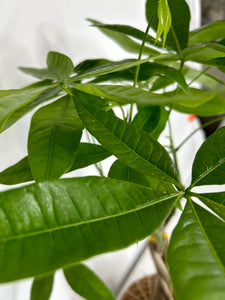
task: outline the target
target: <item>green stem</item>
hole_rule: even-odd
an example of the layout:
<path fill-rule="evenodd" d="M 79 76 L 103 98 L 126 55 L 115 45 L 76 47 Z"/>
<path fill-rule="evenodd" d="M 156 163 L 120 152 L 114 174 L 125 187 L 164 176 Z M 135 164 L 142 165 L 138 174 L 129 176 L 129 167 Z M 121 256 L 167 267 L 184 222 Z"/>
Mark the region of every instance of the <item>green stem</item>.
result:
<path fill-rule="evenodd" d="M 153 18 L 157 10 L 158 6 L 159 5 L 157 5 L 154 10 L 151 17 L 145 32 L 144 38 L 143 38 L 139 53 L 138 57 L 138 61 L 140 61 L 142 56 L 146 40 L 148 33 L 149 32 L 152 21 Z M 134 79 L 133 87 L 135 87 L 137 86 L 138 78 L 140 70 L 140 65 L 141 64 L 137 65 L 137 66 L 135 70 Z M 131 104 L 130 108 L 130 112 L 128 122 L 131 123 L 132 119 L 133 112 L 133 108 L 134 104 Z"/>
<path fill-rule="evenodd" d="M 103 177 L 104 177 L 103 169 L 101 163 L 97 164 L 96 162 L 95 165 L 94 163 L 95 167 L 99 173 L 100 176 Z M 92 136 L 91 137 L 87 131 L 86 132 L 86 137 L 89 143 L 91 143 L 95 144 L 95 141 Z"/>
<path fill-rule="evenodd" d="M 212 67 L 210 66 L 208 67 L 197 75 L 188 85 L 189 86 L 203 75 Z"/>
<path fill-rule="evenodd" d="M 61 88 L 69 95 L 72 97 L 74 97 L 73 93 L 68 89 L 64 83 L 60 83 Z"/>
<path fill-rule="evenodd" d="M 151 26 L 152 20 L 157 10 L 158 6 L 159 5 L 157 5 L 154 10 L 150 19 L 147 27 L 145 33 L 144 38 L 143 38 L 139 53 L 138 60 L 142 60 L 141 59 L 143 52 L 147 36 Z M 136 87 L 138 79 L 138 77 L 140 69 L 140 65 L 139 64 L 136 68 L 134 78 L 134 82 L 133 87 Z"/>
<path fill-rule="evenodd" d="M 173 36 L 177 49 L 177 51 L 180 56 L 181 60 L 183 60 L 183 58 L 181 50 L 180 45 L 175 32 L 173 26 L 171 26 L 171 32 Z"/>
<path fill-rule="evenodd" d="M 122 112 L 123 120 L 125 121 L 127 119 L 125 113 L 125 112 L 122 106 L 120 106 L 121 112 Z"/>
<path fill-rule="evenodd" d="M 201 126 L 196 129 L 191 133 L 181 142 L 179 146 L 175 148 L 175 151 L 178 151 L 192 136 L 198 131 L 214 123 L 223 119 L 224 119 L 224 115 L 220 116 L 214 119 L 207 122 Z"/>
<path fill-rule="evenodd" d="M 168 122 L 169 133 L 170 147 L 173 159 L 174 165 L 177 172 L 179 182 L 180 181 L 180 177 L 178 165 L 177 156 L 176 150 L 174 146 L 172 133 L 172 129 L 170 119 L 169 117 Z"/>

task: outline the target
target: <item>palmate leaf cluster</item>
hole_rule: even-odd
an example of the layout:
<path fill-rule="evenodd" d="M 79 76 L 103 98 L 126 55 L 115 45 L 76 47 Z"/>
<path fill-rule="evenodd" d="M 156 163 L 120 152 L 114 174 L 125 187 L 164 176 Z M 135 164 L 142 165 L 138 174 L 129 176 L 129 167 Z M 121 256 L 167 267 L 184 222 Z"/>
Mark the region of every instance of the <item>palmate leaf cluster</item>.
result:
<path fill-rule="evenodd" d="M 204 116 L 225 114 L 225 83 L 208 73 L 208 69 L 213 66 L 225 72 L 225 21 L 219 21 L 194 31 L 189 31 L 190 13 L 185 0 L 161 1 L 158 10 L 158 0 L 146 0 L 146 16 L 149 27 L 158 32 L 156 39 L 148 33 L 127 25 L 104 24 L 94 20 L 88 21 L 124 49 L 135 54 L 134 58 L 121 61 L 111 61 L 104 59 L 85 60 L 75 67 L 69 57 L 56 52 L 48 52 L 46 69 L 20 68 L 23 72 L 38 78 L 38 82 L 21 89 L 0 91 L 0 131 L 4 131 L 27 113 L 37 108 L 31 120 L 28 138 L 28 155 L 0 173 L 0 184 L 11 185 L 30 182 L 30 184 L 0 192 L 0 283 L 35 276 L 30 299 L 49 299 L 55 270 L 63 268 L 66 279 L 72 288 L 83 297 L 89 299 L 114 299 L 113 295 L 98 277 L 81 262 L 95 255 L 124 248 L 154 233 L 166 219 L 181 197 L 186 198 L 186 203 L 170 241 L 167 253 L 167 262 L 173 286 L 175 299 L 221 300 L 225 298 L 225 199 L 225 192 L 211 193 L 194 193 L 193 188 L 197 186 L 225 184 L 225 126 L 219 129 L 203 143 L 196 155 L 192 168 L 192 180 L 189 187 L 184 188 L 179 178 L 179 171 L 169 152 L 157 140 L 167 124 L 172 110 Z M 106 177 L 100 176 L 61 178 L 64 174 L 99 162 L 113 155 L 117 158 Z M 114 112 L 113 107 L 117 106 L 122 109 L 127 104 L 131 105 L 130 114 L 121 119 Z M 97 140 L 99 144 L 80 142 L 84 128 Z M 187 65 L 190 60 L 209 67 L 204 71 L 195 70 Z M 208 85 L 208 90 L 192 87 L 194 82 Z M 136 115 L 132 117 L 132 108 L 134 104 L 138 107 Z M 171 15 L 171 22 L 166 22 L 168 11 Z M 158 37 L 164 31 L 162 42 Z"/>

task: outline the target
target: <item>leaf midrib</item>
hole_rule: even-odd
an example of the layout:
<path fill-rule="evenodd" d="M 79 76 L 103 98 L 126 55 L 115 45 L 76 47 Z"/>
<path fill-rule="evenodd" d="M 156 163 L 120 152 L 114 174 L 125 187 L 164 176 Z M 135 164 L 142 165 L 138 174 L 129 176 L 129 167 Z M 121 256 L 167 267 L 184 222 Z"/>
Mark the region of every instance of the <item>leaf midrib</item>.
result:
<path fill-rule="evenodd" d="M 224 275 L 225 277 L 225 268 L 221 262 L 221 261 L 214 249 L 212 244 L 207 235 L 202 224 L 194 207 L 191 200 L 189 198 L 188 202 L 189 201 L 192 211 L 194 214 L 196 220 L 205 239 L 209 248 L 210 248 L 211 252 L 218 264 L 220 268 Z"/>
<path fill-rule="evenodd" d="M 0 243 L 16 240 L 24 238 L 28 238 L 33 236 L 42 235 L 46 233 L 49 233 L 61 230 L 84 225 L 103 221 L 105 220 L 117 218 L 124 215 L 133 213 L 162 202 L 170 199 L 174 197 L 182 196 L 185 192 L 181 192 L 177 193 L 173 193 L 165 197 L 160 198 L 157 200 L 140 206 L 129 210 L 130 211 L 125 211 L 112 215 L 101 217 L 95 219 L 82 221 L 80 222 L 69 224 L 53 227 L 55 228 L 49 228 L 32 232 L 2 238 L 2 240 L 0 237 Z"/>
<path fill-rule="evenodd" d="M 168 177 L 172 180 L 170 182 L 174 183 L 175 184 L 179 184 L 179 183 L 176 179 L 172 177 L 164 171 L 160 169 L 160 168 L 156 166 L 146 159 L 139 154 L 133 149 L 128 146 L 125 142 L 117 137 L 114 133 L 115 132 L 110 131 L 106 126 L 105 128 L 105 124 L 99 121 L 98 119 L 96 120 L 96 115 L 94 115 L 96 121 L 103 127 L 104 127 L 104 129 L 110 133 L 110 135 L 117 139 L 123 146 L 124 147 L 135 154 L 137 156 L 143 160 L 145 164 L 149 164 L 151 167 L 156 169 L 164 174 L 165 178 L 169 178 Z M 82 107 L 89 115 L 93 115 L 84 107 L 80 101 L 79 102 L 79 103 Z M 145 135 L 146 134 L 147 135 L 148 134 L 143 131 Z M 139 129 L 135 128 L 133 129 L 137 130 Z M 117 156 L 114 154 L 113 154 L 113 155 Z M 174 174 L 175 176 L 177 175 L 175 174 Z"/>
<path fill-rule="evenodd" d="M 156 60 L 154 59 L 160 58 L 161 55 L 160 54 L 149 58 L 149 57 L 144 59 L 135 61 L 131 63 L 122 64 L 112 69 L 112 67 L 109 67 L 104 70 L 106 71 L 100 72 L 101 71 L 100 69 L 96 71 L 89 71 L 80 75 L 73 77 L 67 80 L 64 81 L 70 83 L 71 82 L 79 80 L 97 76 L 104 75 L 111 73 L 128 69 L 142 64 L 149 61 L 151 59 Z"/>
<path fill-rule="evenodd" d="M 65 100 L 65 105 L 63 111 L 60 110 L 60 113 L 59 113 L 57 118 L 52 129 L 51 140 L 50 144 L 50 148 L 48 158 L 48 162 L 45 179 L 50 179 L 50 171 L 52 164 L 53 156 L 53 152 L 55 141 L 56 128 L 58 127 L 61 122 L 61 119 L 65 112 L 68 107 L 69 103 L 69 100 L 67 100 L 66 102 Z"/>
<path fill-rule="evenodd" d="M 202 173 L 202 177 L 200 174 L 200 177 L 195 180 L 191 185 L 189 189 L 191 189 L 193 187 L 200 181 L 205 177 L 215 170 L 217 168 L 222 165 L 225 161 L 225 158 L 223 158 L 220 162 L 213 167 L 209 168 L 209 169 Z"/>

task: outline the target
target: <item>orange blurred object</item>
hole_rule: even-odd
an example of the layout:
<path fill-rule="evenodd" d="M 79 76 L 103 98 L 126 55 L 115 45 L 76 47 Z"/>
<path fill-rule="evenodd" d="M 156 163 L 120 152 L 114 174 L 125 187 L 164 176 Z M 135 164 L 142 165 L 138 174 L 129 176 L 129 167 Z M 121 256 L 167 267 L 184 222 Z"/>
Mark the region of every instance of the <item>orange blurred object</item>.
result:
<path fill-rule="evenodd" d="M 189 114 L 188 117 L 188 122 L 193 122 L 195 120 L 196 116 L 193 114 Z"/>

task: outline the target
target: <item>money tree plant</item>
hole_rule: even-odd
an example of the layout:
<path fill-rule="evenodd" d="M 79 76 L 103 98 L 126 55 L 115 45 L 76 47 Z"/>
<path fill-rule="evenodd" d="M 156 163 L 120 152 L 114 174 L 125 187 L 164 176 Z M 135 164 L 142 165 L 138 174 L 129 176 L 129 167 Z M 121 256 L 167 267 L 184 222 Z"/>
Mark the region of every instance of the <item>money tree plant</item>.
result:
<path fill-rule="evenodd" d="M 170 123 L 171 112 L 175 110 L 182 113 L 200 116 L 216 116 L 211 122 L 221 119 L 225 111 L 224 82 L 218 78 L 209 74 L 209 68 L 214 67 L 225 73 L 225 21 L 218 21 L 193 31 L 189 30 L 190 14 L 188 4 L 183 0 L 146 0 L 147 27 L 145 32 L 127 25 L 111 25 L 88 19 L 93 25 L 123 48 L 133 54 L 135 58 L 118 61 L 110 61 L 106 59 L 85 60 L 74 67 L 70 57 L 56 52 L 49 52 L 47 56 L 47 67 L 40 69 L 20 67 L 22 71 L 37 78 L 36 82 L 21 89 L 0 90 L 0 129 L 3 133 L 27 113 L 36 109 L 31 119 L 27 143 L 27 156 L 0 172 L 0 183 L 6 185 L 17 185 L 0 193 L 0 283 L 8 282 L 34 276 L 30 299 L 49 299 L 55 270 L 62 268 L 68 282 L 75 291 L 86 299 L 115 299 L 113 294 L 93 272 L 81 262 L 99 254 L 124 248 L 154 234 L 156 242 L 160 243 L 160 238 L 176 209 L 181 209 L 181 215 L 169 241 L 169 245 L 164 247 L 163 253 L 171 284 L 171 299 L 194 300 L 225 300 L 225 192 L 209 192 L 208 186 L 225 184 L 225 127 L 221 127 L 202 143 L 189 170 L 192 177 L 190 185 L 186 187 L 181 181 L 176 157 L 178 152 L 185 142 L 191 138 L 194 132 L 175 147 L 173 141 Z M 116 157 L 107 175 L 100 169 L 99 176 L 76 177 L 63 175 L 99 162 L 111 156 Z M 167 125 L 170 133 L 170 145 L 161 145 L 157 140 Z M 86 143 L 80 142 L 84 131 L 88 133 L 92 142 Z M 202 70 L 191 68 L 189 61 L 203 65 Z M 197 193 L 195 187 L 205 186 L 204 192 Z M 123 113 L 118 117 L 118 109 Z M 201 89 L 204 84 L 208 89 Z"/>

